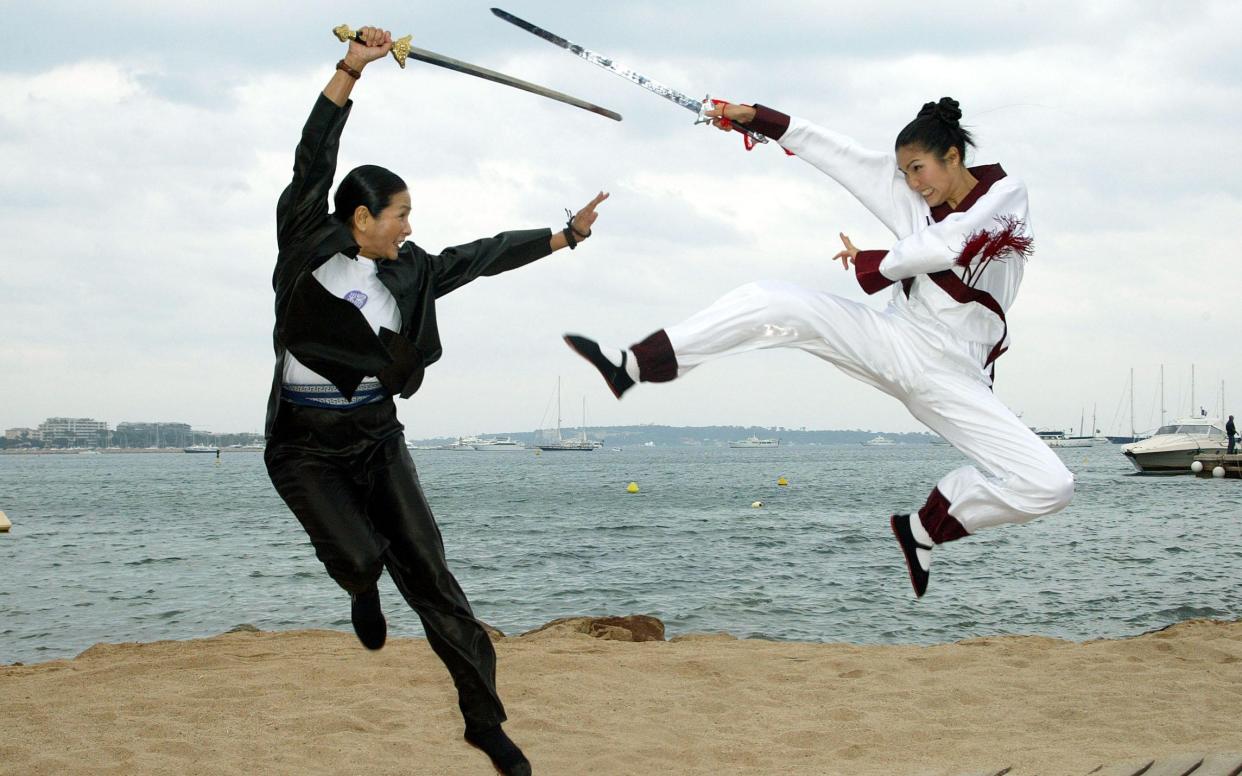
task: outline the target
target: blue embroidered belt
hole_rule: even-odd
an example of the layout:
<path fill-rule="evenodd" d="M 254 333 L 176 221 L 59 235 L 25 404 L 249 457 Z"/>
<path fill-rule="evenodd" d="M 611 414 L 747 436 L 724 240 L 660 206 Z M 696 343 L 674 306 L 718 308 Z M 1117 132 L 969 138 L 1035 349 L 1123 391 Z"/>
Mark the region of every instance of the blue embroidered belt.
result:
<path fill-rule="evenodd" d="M 345 398 L 333 384 L 307 384 L 301 385 L 283 384 L 281 390 L 281 399 L 297 405 L 331 409 L 348 409 L 385 400 L 389 395 L 379 381 L 363 381 L 350 399 Z"/>

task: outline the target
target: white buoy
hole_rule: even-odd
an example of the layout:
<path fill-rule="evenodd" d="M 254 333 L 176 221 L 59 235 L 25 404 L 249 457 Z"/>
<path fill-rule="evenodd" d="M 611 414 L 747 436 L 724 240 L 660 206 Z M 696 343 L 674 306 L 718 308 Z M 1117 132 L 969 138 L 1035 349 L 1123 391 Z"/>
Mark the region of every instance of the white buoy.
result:
<path fill-rule="evenodd" d="M 762 501 L 754 501 L 751 505 L 752 508 L 761 508 L 765 505 Z"/>
<path fill-rule="evenodd" d="M 1225 474 L 1225 469 L 1221 466 L 1215 466 L 1212 471 L 1212 476 L 1215 478 L 1224 478 Z"/>
<path fill-rule="evenodd" d="M 1200 473 L 1203 469 L 1203 465 L 1201 461 L 1196 460 L 1192 462 L 1190 467 L 1191 471 L 1196 474 Z"/>
<path fill-rule="evenodd" d="M 9 531 L 11 527 L 11 522 L 4 513 L 5 512 L 0 511 L 0 533 L 4 533 Z"/>

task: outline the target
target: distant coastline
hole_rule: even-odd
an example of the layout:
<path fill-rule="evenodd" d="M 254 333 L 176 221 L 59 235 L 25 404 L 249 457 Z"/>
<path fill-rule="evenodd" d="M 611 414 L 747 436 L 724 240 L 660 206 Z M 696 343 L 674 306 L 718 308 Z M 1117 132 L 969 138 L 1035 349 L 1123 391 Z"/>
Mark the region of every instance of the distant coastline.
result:
<path fill-rule="evenodd" d="M 65 448 L 43 449 L 28 448 L 8 449 L 0 449 L 0 455 L 77 455 L 87 453 L 95 453 L 107 455 L 128 454 L 174 454 L 185 455 L 184 448 Z M 262 452 L 264 448 L 255 446 L 247 446 L 238 448 L 224 447 L 220 448 L 220 454 L 229 454 L 243 452 Z"/>
<path fill-rule="evenodd" d="M 657 425 L 636 425 L 638 426 L 586 427 L 586 438 L 602 442 L 609 447 L 643 446 L 680 447 L 727 447 L 729 442 L 753 437 L 778 440 L 780 446 L 850 445 L 864 443 L 881 434 L 896 445 L 928 445 L 940 440 L 937 436 L 928 432 L 897 432 L 855 429 L 843 430 L 809 430 L 805 428 L 742 426 L 707 426 L 685 427 Z M 510 431 L 470 434 L 481 438 L 506 437 L 530 446 L 540 439 L 540 431 Z M 407 428 L 406 439 L 411 445 L 430 446 L 452 443 L 457 437 L 413 438 Z M 565 438 L 578 438 L 584 431 L 579 427 L 562 427 L 561 432 Z"/>
<path fill-rule="evenodd" d="M 803 428 L 744 426 L 694 426 L 637 425 L 633 426 L 587 427 L 586 438 L 600 442 L 609 447 L 674 447 L 727 448 L 730 442 L 752 438 L 777 439 L 780 447 L 826 446 L 834 445 L 861 445 L 880 435 L 895 445 L 929 445 L 939 441 L 939 437 L 928 432 L 897 432 L 872 429 L 838 429 L 810 430 Z M 548 431 L 464 432 L 459 436 L 414 437 L 408 427 L 405 434 L 408 444 L 417 447 L 433 447 L 452 443 L 462 437 L 499 438 L 506 437 L 530 447 L 538 443 Z M 142 447 L 17 448 L 0 449 L 2 455 L 75 454 L 92 451 L 104 454 L 183 453 L 182 445 L 156 448 Z M 262 451 L 261 445 L 246 445 L 239 447 L 218 445 L 222 453 Z M 562 427 L 561 432 L 565 438 L 577 438 L 582 435 L 581 427 Z"/>

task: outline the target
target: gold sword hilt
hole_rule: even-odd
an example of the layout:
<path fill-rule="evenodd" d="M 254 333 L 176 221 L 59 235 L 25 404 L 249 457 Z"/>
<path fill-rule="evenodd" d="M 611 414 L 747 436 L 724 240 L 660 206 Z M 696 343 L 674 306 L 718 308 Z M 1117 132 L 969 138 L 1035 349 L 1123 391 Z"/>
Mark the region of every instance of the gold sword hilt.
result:
<path fill-rule="evenodd" d="M 390 52 L 400 67 L 404 69 L 411 46 L 412 35 L 407 35 L 394 41 Z M 341 42 L 355 41 L 365 45 L 365 41 L 361 37 L 360 33 L 354 31 L 347 25 L 343 24 L 336 27 L 331 31 Z"/>

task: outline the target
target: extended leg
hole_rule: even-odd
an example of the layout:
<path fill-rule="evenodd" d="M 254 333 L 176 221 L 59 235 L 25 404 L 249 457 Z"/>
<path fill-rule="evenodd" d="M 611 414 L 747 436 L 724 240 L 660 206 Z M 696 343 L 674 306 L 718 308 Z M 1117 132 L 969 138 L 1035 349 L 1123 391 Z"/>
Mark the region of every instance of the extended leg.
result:
<path fill-rule="evenodd" d="M 918 357 L 898 331 L 906 324 L 861 304 L 832 295 L 781 282 L 765 281 L 743 285 L 680 323 L 658 331 L 628 349 L 625 367 L 636 365 L 639 379 L 644 382 L 663 382 L 678 378 L 707 361 L 757 349 L 789 347 L 805 350 L 836 365 L 850 375 L 899 397 L 908 376 L 918 372 Z M 621 351 L 603 350 L 608 364 L 601 365 L 595 351 L 580 341 L 586 339 L 575 335 L 570 345 L 598 368 L 616 394 L 616 369 L 622 367 Z"/>

